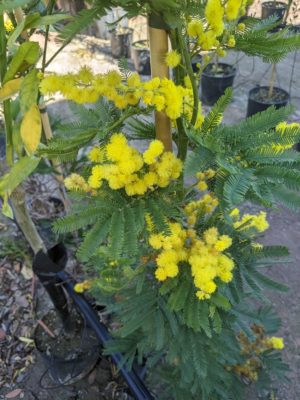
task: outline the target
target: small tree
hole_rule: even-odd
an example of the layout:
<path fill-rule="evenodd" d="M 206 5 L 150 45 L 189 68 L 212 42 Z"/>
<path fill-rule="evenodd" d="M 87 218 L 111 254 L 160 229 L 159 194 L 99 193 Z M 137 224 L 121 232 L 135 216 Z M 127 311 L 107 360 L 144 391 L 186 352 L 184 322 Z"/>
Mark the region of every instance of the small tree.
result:
<path fill-rule="evenodd" d="M 284 122 L 291 111 L 290 107 L 277 110 L 272 109 L 231 126 L 221 125 L 222 115 L 231 98 L 231 91 L 226 92 L 206 117 L 202 113 L 197 90 L 197 79 L 201 79 L 201 73 L 194 77 L 190 60 L 202 50 L 208 50 L 213 54 L 232 47 L 274 62 L 300 45 L 299 36 L 290 36 L 285 30 L 273 36 L 268 31 L 273 25 L 269 22 L 247 22 L 239 26 L 237 20 L 243 15 L 246 2 L 242 0 L 175 1 L 104 1 L 90 1 L 92 8 L 83 11 L 60 33 L 66 44 L 83 28 L 114 6 L 122 6 L 129 16 L 148 15 L 153 79 L 143 82 L 122 63 L 120 73 L 95 74 L 88 68 L 64 76 L 52 74 L 39 77 L 41 94 L 45 95 L 60 92 L 64 97 L 77 103 L 95 102 L 95 107 L 78 109 L 81 116 L 79 124 L 66 126 L 67 134 L 52 138 L 49 144 L 34 149 L 36 155 L 68 161 L 77 158 L 78 150 L 93 146 L 84 169 L 66 178 L 65 183 L 73 198 L 73 209 L 67 216 L 56 222 L 55 229 L 60 234 L 84 228 L 86 232 L 77 254 L 93 274 L 93 279 L 76 285 L 77 292 L 89 287 L 97 299 L 118 322 L 119 329 L 113 332 L 115 339 L 107 351 L 121 350 L 129 369 L 136 358 L 141 364 L 145 358 L 159 398 L 190 399 L 245 399 L 246 383 L 258 382 L 258 389 L 271 387 L 273 378 L 281 378 L 286 369 L 278 352 L 283 346 L 282 338 L 271 336 L 279 326 L 278 320 L 267 306 L 255 309 L 252 299 L 264 300 L 263 287 L 286 290 L 285 286 L 262 274 L 260 269 L 289 254 L 284 246 L 264 246 L 259 243 L 261 235 L 268 227 L 266 213 L 242 214 L 238 207 L 248 200 L 269 208 L 279 202 L 292 208 L 300 207 L 300 199 L 296 192 L 300 188 L 299 154 L 291 148 L 300 138 L 299 125 Z M 147 139 L 151 142 L 144 153 L 131 146 L 129 139 Z M 168 67 L 172 68 L 174 80 L 168 79 Z M 155 112 L 155 123 L 148 121 L 151 112 Z M 173 48 L 168 50 L 168 37 Z M 176 143 L 177 155 L 172 151 Z"/>

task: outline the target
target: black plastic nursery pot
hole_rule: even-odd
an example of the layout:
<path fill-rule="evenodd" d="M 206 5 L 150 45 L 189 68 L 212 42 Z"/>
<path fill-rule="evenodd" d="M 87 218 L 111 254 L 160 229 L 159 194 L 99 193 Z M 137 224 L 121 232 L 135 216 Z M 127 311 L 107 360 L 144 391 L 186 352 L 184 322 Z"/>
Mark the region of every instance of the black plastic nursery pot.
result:
<path fill-rule="evenodd" d="M 229 64 L 224 63 L 220 63 L 217 65 L 213 63 L 209 63 L 203 72 L 201 82 L 201 92 L 200 96 L 203 103 L 207 105 L 211 105 L 215 104 L 218 99 L 224 94 L 226 89 L 233 86 L 234 78 L 236 74 L 236 68 Z"/>
<path fill-rule="evenodd" d="M 93 330 L 86 325 L 81 317 L 74 311 L 71 315 L 72 330 L 68 333 L 65 332 L 60 319 L 55 311 L 52 310 L 44 316 L 42 320 L 45 324 L 56 337 L 52 337 L 43 329 L 41 325 L 37 325 L 34 334 L 34 338 L 36 349 L 43 358 L 47 373 L 54 383 L 58 385 L 68 385 L 73 384 L 88 375 L 97 362 L 100 354 L 100 346 Z"/>
<path fill-rule="evenodd" d="M 132 42 L 133 30 L 134 29 L 128 28 L 121 28 L 123 29 L 111 31 L 111 52 L 113 57 L 116 58 L 129 58 L 130 56 L 130 47 Z"/>
<path fill-rule="evenodd" d="M 139 74 L 144 75 L 151 75 L 150 55 L 150 51 L 149 47 L 148 42 L 144 40 L 140 40 L 140 41 L 133 42 L 131 46 L 131 57 L 133 61 L 135 69 Z"/>
<path fill-rule="evenodd" d="M 277 21 L 282 21 L 284 17 L 287 10 L 288 6 L 286 3 L 278 1 L 267 1 L 262 3 L 262 19 L 266 19 L 272 16 L 276 16 Z"/>
<path fill-rule="evenodd" d="M 247 118 L 259 112 L 265 111 L 267 109 L 271 106 L 275 106 L 277 109 L 285 106 L 289 103 L 290 97 L 289 93 L 283 89 L 276 87 L 273 88 L 273 94 L 271 98 L 269 96 L 269 86 L 259 86 L 250 90 L 248 95 L 248 99 Z"/>

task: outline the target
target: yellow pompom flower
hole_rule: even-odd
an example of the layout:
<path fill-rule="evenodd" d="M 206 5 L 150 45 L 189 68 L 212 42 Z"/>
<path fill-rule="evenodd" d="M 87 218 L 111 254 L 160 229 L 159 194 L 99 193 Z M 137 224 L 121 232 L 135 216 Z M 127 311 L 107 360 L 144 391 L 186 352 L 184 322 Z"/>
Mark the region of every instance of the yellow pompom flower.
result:
<path fill-rule="evenodd" d="M 239 15 L 242 15 L 244 10 L 244 6 L 245 0 L 228 0 L 226 4 L 226 16 L 228 21 L 231 21 L 237 19 Z"/>
<path fill-rule="evenodd" d="M 187 28 L 187 32 L 189 36 L 195 38 L 200 36 L 203 32 L 203 25 L 201 21 L 199 20 L 193 20 L 189 22 Z"/>
<path fill-rule="evenodd" d="M 197 187 L 200 191 L 204 191 L 208 189 L 207 183 L 204 181 L 200 180 L 197 185 Z"/>
<path fill-rule="evenodd" d="M 207 3 L 205 10 L 205 15 L 208 23 L 211 28 L 215 34 L 216 36 L 220 36 L 223 32 L 225 27 L 223 22 L 224 10 L 220 0 L 208 0 Z"/>
<path fill-rule="evenodd" d="M 181 59 L 181 55 L 176 51 L 178 50 L 173 50 L 169 52 L 168 52 L 165 57 L 165 61 L 167 65 L 168 66 L 172 68 L 173 68 L 177 67 L 180 63 Z"/>
<path fill-rule="evenodd" d="M 227 43 L 228 47 L 232 47 L 231 48 L 235 47 L 236 42 L 234 37 L 232 34 L 229 38 Z"/>
<path fill-rule="evenodd" d="M 279 337 L 272 337 L 268 339 L 268 344 L 269 344 L 274 348 L 272 349 L 282 350 L 284 347 L 284 343 L 283 338 Z"/>
<path fill-rule="evenodd" d="M 72 173 L 72 174 L 65 178 L 64 181 L 65 187 L 69 190 L 80 191 L 89 192 L 91 189 L 90 185 L 89 185 L 81 175 L 74 173 Z"/>
<path fill-rule="evenodd" d="M 232 243 L 232 239 L 229 236 L 225 235 L 221 235 L 217 241 L 216 242 L 214 246 L 217 251 L 221 252 L 225 250 L 230 247 Z"/>
<path fill-rule="evenodd" d="M 147 150 L 144 152 L 143 157 L 144 160 L 146 164 L 150 165 L 154 163 L 156 161 L 157 157 L 161 155 L 163 152 L 164 148 L 163 143 L 159 140 L 153 140 L 150 144 Z"/>
<path fill-rule="evenodd" d="M 90 161 L 97 163 L 101 163 L 103 161 L 104 157 L 104 149 L 101 148 L 96 146 L 89 152 L 88 157 Z"/>

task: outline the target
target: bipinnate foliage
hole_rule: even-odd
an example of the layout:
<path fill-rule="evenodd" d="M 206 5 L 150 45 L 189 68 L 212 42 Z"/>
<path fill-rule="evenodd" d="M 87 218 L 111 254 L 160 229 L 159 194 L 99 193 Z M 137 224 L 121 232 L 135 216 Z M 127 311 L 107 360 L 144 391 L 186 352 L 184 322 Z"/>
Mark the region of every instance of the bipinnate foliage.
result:
<path fill-rule="evenodd" d="M 229 48 L 260 57 L 267 61 L 276 62 L 289 52 L 300 47 L 299 35 L 293 35 L 286 29 L 274 33 L 270 32 L 276 25 L 274 18 L 264 21 L 249 19 L 243 24 L 237 24 L 247 2 L 240 0 L 221 1 L 217 0 L 194 1 L 164 0 L 133 1 L 129 0 L 89 0 L 90 8 L 83 10 L 59 31 L 64 46 L 78 33 L 117 5 L 123 7 L 127 17 L 142 15 L 160 17 L 166 24 L 174 52 L 168 53 L 169 66 L 174 69 L 174 80 L 155 78 L 145 82 L 129 71 L 126 62 L 120 61 L 120 73 L 95 74 L 88 68 L 63 76 L 52 74 L 40 74 L 37 64 L 40 54 L 39 44 L 21 39 L 22 32 L 60 22 L 65 16 L 60 14 L 42 15 L 29 11 L 24 20 L 9 33 L 4 33 L 4 18 L 0 35 L 13 55 L 3 76 L 0 98 L 4 102 L 16 95 L 21 108 L 13 125 L 18 129 L 22 119 L 19 160 L 0 181 L 0 193 L 8 206 L 8 196 L 37 166 L 41 157 L 67 162 L 71 173 L 65 180 L 65 186 L 70 192 L 72 207 L 68 214 L 54 223 L 54 231 L 61 236 L 74 231 L 79 232 L 80 243 L 76 254 L 91 278 L 88 286 L 96 299 L 117 322 L 107 352 L 120 351 L 124 354 L 123 362 L 129 369 L 136 363 L 146 363 L 153 389 L 158 399 L 246 400 L 248 384 L 255 385 L 257 393 L 272 389 L 274 380 L 285 377 L 287 369 L 278 350 L 283 348 L 283 339 L 269 336 L 278 330 L 280 323 L 272 309 L 266 306 L 266 289 L 288 291 L 287 287 L 269 277 L 264 268 L 290 262 L 288 249 L 283 246 L 261 244 L 262 234 L 268 227 L 266 213 L 250 214 L 241 211 L 245 202 L 252 202 L 262 208 L 284 205 L 296 210 L 300 205 L 300 155 L 292 147 L 300 141 L 300 125 L 284 123 L 292 111 L 291 107 L 268 110 L 230 126 L 221 123 L 223 114 L 232 98 L 232 91 L 228 89 L 207 115 L 203 115 L 198 97 L 197 84 L 206 65 L 214 55 L 223 56 Z M 77 121 L 57 125 L 52 140 L 40 145 L 40 130 L 39 97 L 58 93 L 78 103 L 93 102 L 93 107 L 69 103 Z M 165 113 L 172 121 L 173 137 L 178 149 L 177 155 L 164 151 L 163 143 L 155 138 L 156 133 L 152 118 L 153 111 Z M 195 77 L 191 70 L 191 58 L 203 50 L 209 53 Z M 28 5 L 28 1 L 0 1 L 0 12 L 10 12 L 16 7 Z M 146 150 L 142 152 L 129 143 L 131 139 L 143 141 L 152 139 Z M 39 116 L 35 129 L 30 131 L 33 108 Z M 23 157 L 24 148 L 30 156 Z"/>

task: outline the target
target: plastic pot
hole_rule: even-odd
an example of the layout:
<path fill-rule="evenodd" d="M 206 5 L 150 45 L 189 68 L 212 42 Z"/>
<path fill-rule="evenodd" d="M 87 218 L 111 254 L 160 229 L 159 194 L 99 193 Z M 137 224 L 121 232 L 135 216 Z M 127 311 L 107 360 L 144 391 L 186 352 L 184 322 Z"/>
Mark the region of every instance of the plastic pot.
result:
<path fill-rule="evenodd" d="M 130 56 L 130 48 L 132 41 L 133 30 L 130 28 L 122 28 L 122 30 L 118 31 L 117 30 L 113 31 L 111 31 L 111 52 L 113 57 L 116 58 L 123 58 L 121 57 L 129 58 Z"/>
<path fill-rule="evenodd" d="M 250 90 L 248 95 L 248 99 L 247 118 L 259 112 L 265 111 L 267 109 L 271 106 L 275 106 L 276 109 L 286 106 L 289 102 L 290 98 L 289 93 L 282 89 L 274 86 L 273 93 L 273 97 L 270 99 L 268 95 L 269 91 L 269 86 L 259 86 Z"/>
<path fill-rule="evenodd" d="M 272 16 L 276 16 L 276 20 L 278 21 L 282 21 L 283 19 L 288 6 L 286 3 L 275 1 L 268 1 L 262 3 L 262 19 L 266 19 Z"/>
<path fill-rule="evenodd" d="M 205 105 L 212 105 L 224 94 L 226 89 L 233 86 L 234 78 L 236 74 L 236 69 L 234 66 L 224 63 L 219 63 L 216 70 L 216 64 L 210 62 L 203 72 L 201 82 L 201 99 Z"/>
<path fill-rule="evenodd" d="M 151 75 L 150 56 L 150 50 L 148 44 L 148 42 L 144 40 L 140 40 L 133 43 L 132 42 L 131 49 L 131 55 L 134 65 L 135 69 L 139 74 L 144 75 Z"/>
<path fill-rule="evenodd" d="M 42 358 L 47 369 L 48 374 L 52 381 L 58 385 L 66 385 L 73 384 L 86 376 L 94 367 L 100 355 L 100 347 L 95 334 L 91 328 L 87 327 L 77 313 L 73 313 L 72 324 L 72 334 L 65 334 L 63 329 L 59 327 L 60 321 L 54 310 L 52 310 L 43 317 L 43 321 L 51 331 L 58 335 L 54 338 L 52 337 L 38 324 L 34 332 L 34 339 L 36 348 Z"/>

